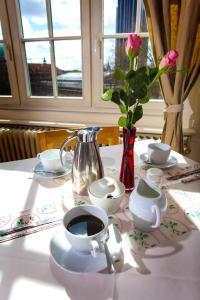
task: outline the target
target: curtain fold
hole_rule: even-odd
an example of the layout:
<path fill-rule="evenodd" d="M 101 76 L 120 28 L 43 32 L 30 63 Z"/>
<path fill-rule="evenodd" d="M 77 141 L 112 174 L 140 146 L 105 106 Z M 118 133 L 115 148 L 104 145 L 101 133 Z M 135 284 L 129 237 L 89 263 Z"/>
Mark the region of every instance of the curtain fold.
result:
<path fill-rule="evenodd" d="M 184 68 L 188 72 L 180 72 L 165 74 L 161 77 L 160 82 L 163 95 L 166 105 L 166 109 L 164 113 L 164 117 L 165 121 L 162 134 L 162 142 L 170 144 L 175 151 L 183 153 L 183 137 L 182 122 L 183 104 L 192 88 L 200 73 L 200 0 L 144 0 L 147 21 L 154 58 L 157 61 L 171 49 L 175 49 L 178 51 L 179 55 L 177 62 L 177 70 Z"/>

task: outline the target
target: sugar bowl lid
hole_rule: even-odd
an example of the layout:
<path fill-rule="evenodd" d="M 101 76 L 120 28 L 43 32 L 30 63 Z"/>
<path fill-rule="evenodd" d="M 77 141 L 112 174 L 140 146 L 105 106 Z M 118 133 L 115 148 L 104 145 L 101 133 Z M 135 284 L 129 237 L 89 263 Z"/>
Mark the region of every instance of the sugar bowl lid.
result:
<path fill-rule="evenodd" d="M 111 194 L 114 198 L 122 193 L 122 184 L 117 180 L 111 177 L 104 177 L 102 178 L 97 180 L 92 183 L 89 188 L 89 192 L 95 196 L 98 197 L 104 197 L 109 194 Z"/>

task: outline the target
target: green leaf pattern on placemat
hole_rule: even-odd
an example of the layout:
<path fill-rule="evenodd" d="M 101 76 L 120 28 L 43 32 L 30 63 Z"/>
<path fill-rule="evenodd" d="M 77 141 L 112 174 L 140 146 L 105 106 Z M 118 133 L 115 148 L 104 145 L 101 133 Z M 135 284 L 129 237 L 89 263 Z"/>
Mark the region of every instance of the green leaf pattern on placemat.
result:
<path fill-rule="evenodd" d="M 178 220 L 170 219 L 166 218 L 161 222 L 160 226 L 160 230 L 164 235 L 165 236 L 169 239 L 177 240 L 177 239 L 181 238 L 188 233 L 189 233 L 187 226 Z"/>
<path fill-rule="evenodd" d="M 39 213 L 44 214 L 49 214 L 54 212 L 57 211 L 56 205 L 53 203 L 44 205 L 41 207 L 37 209 Z"/>
<path fill-rule="evenodd" d="M 74 200 L 75 207 L 76 206 L 80 206 L 86 204 L 86 202 L 82 200 Z"/>
<path fill-rule="evenodd" d="M 38 221 L 39 221 L 40 218 L 36 215 L 32 214 L 26 214 L 28 215 L 23 215 L 18 217 L 12 224 L 12 227 L 22 227 L 27 225 L 31 225 Z"/>
<path fill-rule="evenodd" d="M 127 235 L 128 241 L 131 248 L 135 253 L 142 252 L 143 252 L 148 249 L 152 248 L 158 245 L 159 243 L 159 241 L 154 237 L 152 233 L 150 233 L 142 232 L 138 230 L 134 230 L 127 233 Z"/>

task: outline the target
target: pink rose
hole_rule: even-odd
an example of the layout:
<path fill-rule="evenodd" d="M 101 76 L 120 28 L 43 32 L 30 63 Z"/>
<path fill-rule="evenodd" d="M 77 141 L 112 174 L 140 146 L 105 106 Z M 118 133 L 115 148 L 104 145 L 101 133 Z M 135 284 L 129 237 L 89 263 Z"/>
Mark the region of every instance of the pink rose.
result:
<path fill-rule="evenodd" d="M 162 59 L 159 65 L 159 69 L 166 67 L 170 67 L 170 69 L 175 65 L 176 61 L 176 60 L 178 57 L 178 52 L 175 50 L 170 50 Z"/>
<path fill-rule="evenodd" d="M 128 56 L 130 50 L 128 49 L 131 49 L 132 55 L 135 56 L 137 54 L 142 43 L 142 41 L 141 37 L 136 34 L 130 34 L 128 35 L 128 39 L 125 43 L 125 50 Z"/>

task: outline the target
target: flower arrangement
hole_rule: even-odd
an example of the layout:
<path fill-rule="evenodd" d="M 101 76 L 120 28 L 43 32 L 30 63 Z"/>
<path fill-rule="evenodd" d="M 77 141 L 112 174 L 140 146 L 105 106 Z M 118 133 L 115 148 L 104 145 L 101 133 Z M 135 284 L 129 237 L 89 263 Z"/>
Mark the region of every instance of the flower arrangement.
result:
<path fill-rule="evenodd" d="M 168 73 L 172 70 L 175 65 L 178 54 L 177 50 L 170 50 L 159 62 L 158 66 L 152 67 L 146 66 L 142 66 L 138 68 L 138 59 L 139 53 L 141 49 L 142 44 L 142 40 L 140 36 L 136 34 L 129 34 L 126 42 L 125 43 L 125 51 L 128 57 L 129 61 L 129 68 L 127 72 L 125 72 L 118 67 L 115 70 L 113 75 L 114 79 L 119 80 L 120 84 L 120 88 L 111 88 L 106 91 L 102 96 L 102 100 L 107 101 L 111 101 L 116 104 L 117 104 L 122 114 L 118 121 L 118 125 L 124 128 L 131 130 L 134 126 L 136 122 L 142 118 L 143 114 L 143 107 L 142 105 L 148 102 L 151 96 L 152 90 L 153 87 L 163 73 Z"/>

